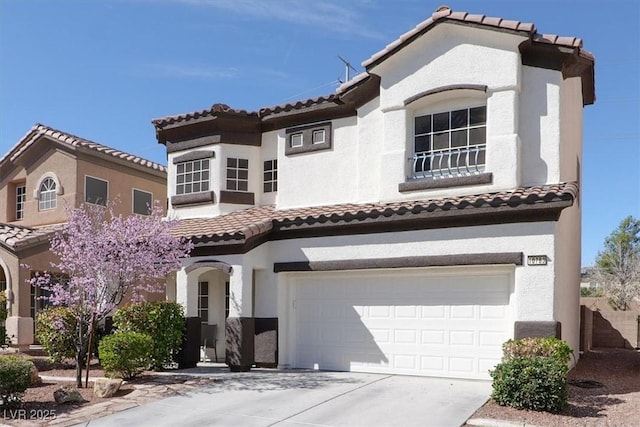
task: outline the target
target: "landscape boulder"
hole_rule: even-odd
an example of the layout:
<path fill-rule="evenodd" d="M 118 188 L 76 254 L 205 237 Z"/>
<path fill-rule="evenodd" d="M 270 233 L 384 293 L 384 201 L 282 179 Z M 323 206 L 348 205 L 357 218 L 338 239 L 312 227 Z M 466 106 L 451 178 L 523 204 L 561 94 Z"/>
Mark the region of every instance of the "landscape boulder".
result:
<path fill-rule="evenodd" d="M 55 402 L 60 404 L 61 403 L 81 403 L 85 401 L 79 392 L 75 387 L 71 386 L 65 386 L 53 392 Z"/>
<path fill-rule="evenodd" d="M 94 395 L 100 398 L 108 398 L 113 396 L 119 389 L 123 382 L 123 380 L 118 378 L 98 378 L 94 380 L 94 388 L 93 386 Z"/>

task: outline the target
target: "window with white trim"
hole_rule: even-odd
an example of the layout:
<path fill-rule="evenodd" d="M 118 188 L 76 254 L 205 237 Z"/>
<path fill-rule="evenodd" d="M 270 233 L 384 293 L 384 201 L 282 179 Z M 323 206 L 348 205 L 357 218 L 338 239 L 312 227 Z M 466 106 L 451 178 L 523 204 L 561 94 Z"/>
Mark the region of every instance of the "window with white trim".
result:
<path fill-rule="evenodd" d="M 277 192 L 277 159 L 272 160 L 264 161 L 263 184 L 263 190 L 265 193 L 272 192 Z"/>
<path fill-rule="evenodd" d="M 99 205 L 106 206 L 108 198 L 108 181 L 86 175 L 85 176 L 85 202 L 87 203 Z"/>
<path fill-rule="evenodd" d="M 176 164 L 176 195 L 190 194 L 209 191 L 210 173 L 210 159 L 199 159 L 197 160 L 187 161 Z"/>
<path fill-rule="evenodd" d="M 24 214 L 26 199 L 26 185 L 22 184 L 16 186 L 16 208 L 15 219 L 20 220 L 24 219 Z"/>
<path fill-rule="evenodd" d="M 417 116 L 414 119 L 414 153 L 411 166 L 412 178 L 431 178 L 474 175 L 484 171 L 486 147 L 486 106 L 472 107 Z"/>
<path fill-rule="evenodd" d="M 248 192 L 248 159 L 234 158 L 227 158 L 226 179 L 226 189 L 232 191 L 237 191 Z"/>
<path fill-rule="evenodd" d="M 153 198 L 152 193 L 134 188 L 133 191 L 133 213 L 143 215 L 149 215 L 152 208 Z"/>
<path fill-rule="evenodd" d="M 290 146 L 291 148 L 302 147 L 303 145 L 303 134 L 301 133 L 295 133 L 290 135 Z"/>
<path fill-rule="evenodd" d="M 54 209 L 57 207 L 56 182 L 51 178 L 45 178 L 41 183 L 39 187 L 39 193 L 38 197 L 39 201 L 39 210 L 42 211 Z"/>
<path fill-rule="evenodd" d="M 202 323 L 208 323 L 209 305 L 209 283 L 206 281 L 199 281 L 198 284 L 198 315 Z"/>
<path fill-rule="evenodd" d="M 325 142 L 325 132 L 324 128 L 319 130 L 314 130 L 312 133 L 312 144 L 321 144 Z"/>

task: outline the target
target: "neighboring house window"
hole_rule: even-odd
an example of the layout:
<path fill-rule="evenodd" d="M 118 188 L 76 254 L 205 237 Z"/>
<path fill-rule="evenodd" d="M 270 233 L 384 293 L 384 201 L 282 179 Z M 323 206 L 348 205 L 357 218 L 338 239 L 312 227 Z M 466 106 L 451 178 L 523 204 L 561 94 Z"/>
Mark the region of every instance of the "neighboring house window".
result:
<path fill-rule="evenodd" d="M 272 160 L 264 161 L 263 188 L 265 193 L 270 192 L 277 192 L 277 159 Z"/>
<path fill-rule="evenodd" d="M 18 185 L 16 188 L 16 214 L 15 216 L 16 220 L 20 220 L 24 218 L 24 212 L 26 200 L 26 185 Z"/>
<path fill-rule="evenodd" d="M 108 183 L 107 181 L 89 176 L 85 176 L 85 202 L 93 204 L 101 205 L 106 206 L 108 198 Z"/>
<path fill-rule="evenodd" d="M 323 150 L 331 148 L 331 122 L 325 122 L 293 127 L 285 130 L 286 139 L 285 150 L 285 155 L 290 155 Z"/>
<path fill-rule="evenodd" d="M 199 159 L 196 160 L 181 162 L 176 165 L 176 194 L 179 195 L 196 193 L 209 191 L 210 165 L 210 159 Z"/>
<path fill-rule="evenodd" d="M 226 188 L 227 190 L 234 191 L 248 191 L 248 159 L 231 158 L 227 158 Z"/>
<path fill-rule="evenodd" d="M 198 282 L 198 315 L 202 323 L 208 323 L 209 303 L 209 283 L 205 281 L 201 282 Z"/>
<path fill-rule="evenodd" d="M 153 197 L 152 193 L 141 190 L 133 188 L 133 212 L 136 214 L 145 215 L 149 215 L 152 208 L 152 201 Z"/>
<path fill-rule="evenodd" d="M 42 211 L 53 209 L 55 209 L 57 205 L 56 186 L 55 181 L 51 178 L 45 178 L 41 183 L 39 189 L 39 210 Z"/>
<path fill-rule="evenodd" d="M 414 118 L 414 155 L 412 159 L 412 178 L 434 178 L 452 176 L 461 176 L 477 174 L 484 171 L 486 147 L 486 106 L 475 107 L 419 116 Z"/>
<path fill-rule="evenodd" d="M 228 282 L 225 282 L 225 318 L 226 320 L 229 316 L 230 307 L 229 303 L 230 299 L 230 282 L 226 281 Z"/>

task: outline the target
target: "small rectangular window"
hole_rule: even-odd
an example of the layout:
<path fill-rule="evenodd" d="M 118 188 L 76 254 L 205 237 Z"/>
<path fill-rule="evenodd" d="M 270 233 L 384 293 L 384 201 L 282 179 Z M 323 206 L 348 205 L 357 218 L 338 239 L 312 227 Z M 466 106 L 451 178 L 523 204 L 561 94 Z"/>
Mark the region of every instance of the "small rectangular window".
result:
<path fill-rule="evenodd" d="M 248 159 L 227 158 L 226 181 L 226 190 L 235 191 L 248 192 Z"/>
<path fill-rule="evenodd" d="M 303 145 L 303 134 L 301 133 L 298 133 L 290 135 L 290 147 L 294 148 L 297 147 L 302 147 Z"/>
<path fill-rule="evenodd" d="M 315 144 L 320 144 L 325 142 L 325 131 L 321 129 L 322 130 L 316 130 L 312 132 L 312 143 Z"/>
<path fill-rule="evenodd" d="M 143 190 L 133 189 L 133 212 L 136 214 L 145 215 L 149 215 L 152 208 L 153 198 L 152 193 Z"/>
<path fill-rule="evenodd" d="M 85 176 L 85 202 L 93 204 L 101 205 L 106 206 L 108 198 L 108 181 L 100 179 L 89 176 Z"/>
<path fill-rule="evenodd" d="M 24 219 L 24 211 L 26 200 L 26 185 L 18 185 L 16 188 L 16 220 Z"/>
<path fill-rule="evenodd" d="M 209 305 L 209 283 L 205 281 L 200 281 L 202 282 L 198 282 L 198 315 L 202 323 L 208 323 Z"/>
<path fill-rule="evenodd" d="M 277 160 L 276 159 L 272 160 L 266 161 L 264 162 L 263 185 L 263 190 L 265 193 L 277 191 Z"/>

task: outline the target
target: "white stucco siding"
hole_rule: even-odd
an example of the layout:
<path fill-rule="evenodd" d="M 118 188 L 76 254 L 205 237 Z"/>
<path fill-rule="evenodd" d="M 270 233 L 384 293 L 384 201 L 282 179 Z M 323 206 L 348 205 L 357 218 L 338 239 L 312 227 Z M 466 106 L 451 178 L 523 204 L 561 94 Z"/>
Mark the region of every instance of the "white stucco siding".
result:
<path fill-rule="evenodd" d="M 282 162 L 279 160 L 278 137 L 279 131 L 273 131 L 269 132 L 262 133 L 262 144 L 260 152 L 261 156 L 260 164 L 258 165 L 260 194 L 256 193 L 256 200 L 260 205 L 277 204 L 277 192 L 271 192 L 265 193 L 263 188 L 264 178 L 263 174 L 264 170 L 264 162 L 271 160 L 278 160 L 278 164 Z M 279 152 L 283 154 L 285 152 L 281 151 Z"/>
<path fill-rule="evenodd" d="M 332 120 L 332 149 L 299 154 L 281 156 L 279 162 L 279 169 L 278 208 L 282 209 L 298 207 L 342 203 L 355 200 L 357 193 L 356 168 L 357 170 L 358 138 L 357 117 Z M 281 130 L 279 136 L 279 152 L 284 154 L 285 130 Z"/>
<path fill-rule="evenodd" d="M 577 360 L 579 355 L 580 311 L 580 278 L 581 256 L 581 210 L 579 206 L 575 205 L 564 210 L 556 226 L 555 238 L 556 242 L 555 259 L 554 265 L 555 269 L 556 285 L 554 291 L 554 304 L 555 320 L 561 321 L 562 329 L 562 337 L 573 349 Z"/>
<path fill-rule="evenodd" d="M 523 66 L 521 100 L 519 113 L 520 119 L 520 136 L 522 143 L 522 185 L 535 185 L 560 182 L 560 146 L 561 142 L 560 131 L 560 116 L 561 112 L 560 99 L 560 90 L 562 83 L 562 72 L 539 68 Z"/>
<path fill-rule="evenodd" d="M 167 195 L 169 199 L 168 215 L 177 218 L 184 218 L 205 217 L 211 215 L 211 210 L 213 206 L 209 204 L 205 205 L 199 205 L 173 206 L 170 201 L 172 196 L 176 196 L 176 165 L 173 163 L 176 158 L 189 153 L 205 150 L 214 152 L 214 157 L 210 159 L 210 178 L 209 185 L 216 193 L 216 197 L 219 197 L 219 190 L 221 183 L 218 171 L 221 169 L 221 145 L 209 145 L 211 146 L 202 147 L 170 153 L 168 153 Z"/>
<path fill-rule="evenodd" d="M 553 222 L 517 224 L 456 228 L 437 230 L 426 230 L 351 236 L 286 240 L 271 242 L 270 252 L 274 262 L 349 260 L 380 258 L 397 258 L 417 256 L 466 254 L 477 253 L 523 252 L 524 256 L 545 254 L 551 257 L 555 252 L 554 234 L 555 226 Z M 555 273 L 553 260 L 546 266 L 519 266 L 515 270 L 514 320 L 554 320 L 554 291 Z"/>
<path fill-rule="evenodd" d="M 459 26 L 444 24 L 436 27 L 370 71 L 381 76 L 381 106 L 383 110 L 404 105 L 404 100 L 427 90 L 455 84 L 473 84 L 486 85 L 492 90 L 519 87 L 520 67 L 520 59 L 518 45 L 525 38 L 509 34 Z"/>
<path fill-rule="evenodd" d="M 380 104 L 379 97 L 364 105 L 358 110 L 357 123 L 357 166 L 353 172 L 357 174 L 357 199 L 353 202 L 362 203 L 379 200 L 380 190 L 386 177 L 385 171 L 388 164 L 383 146 L 385 138 L 381 138 L 384 128 L 383 115 L 379 108 Z"/>
<path fill-rule="evenodd" d="M 580 171 L 582 167 L 583 116 L 581 79 L 577 77 L 562 80 L 560 93 L 561 99 L 560 133 L 561 137 L 560 152 L 560 180 L 564 182 L 569 181 L 580 181 Z"/>

